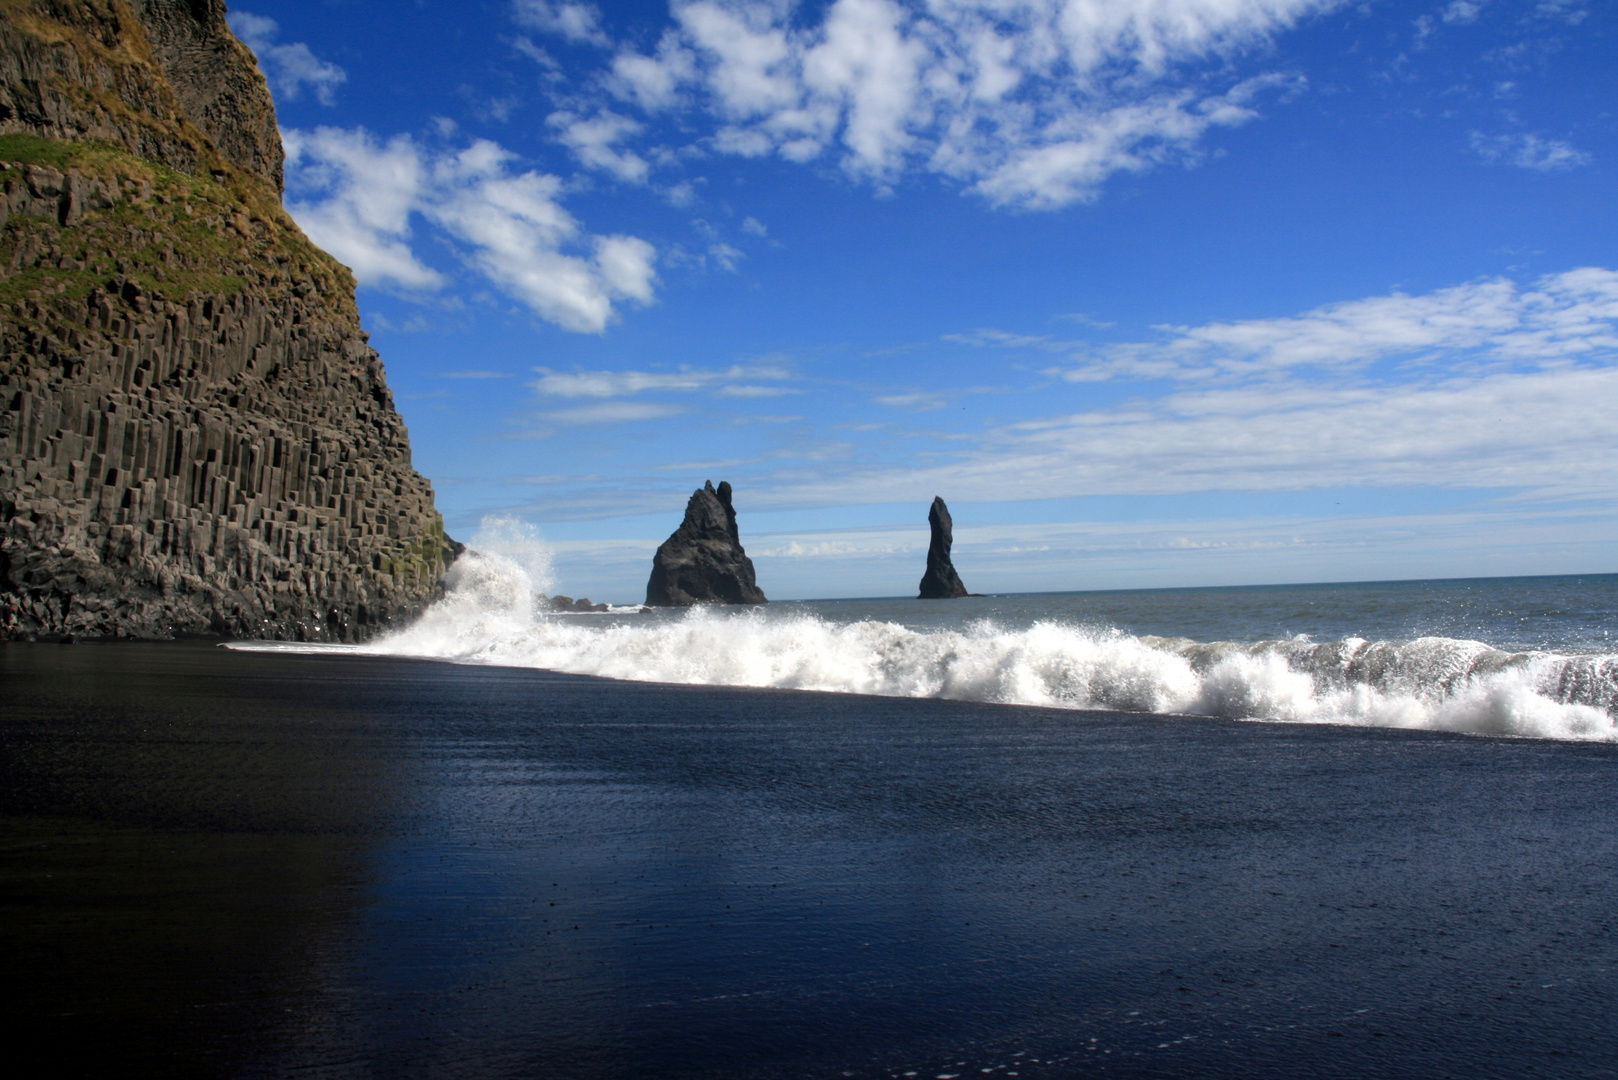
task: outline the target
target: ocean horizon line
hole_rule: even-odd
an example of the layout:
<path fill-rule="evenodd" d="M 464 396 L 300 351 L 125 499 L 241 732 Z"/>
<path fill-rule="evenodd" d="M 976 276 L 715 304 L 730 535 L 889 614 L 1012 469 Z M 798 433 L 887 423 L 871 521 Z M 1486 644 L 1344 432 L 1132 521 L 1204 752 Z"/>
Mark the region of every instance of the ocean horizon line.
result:
<path fill-rule="evenodd" d="M 1353 586 L 1378 586 L 1452 584 L 1471 582 L 1560 581 L 1593 578 L 1618 578 L 1618 570 L 1556 574 L 1520 574 L 1419 578 L 1362 579 L 1326 581 L 1261 583 L 1218 585 L 1158 586 L 1124 588 L 1009 591 L 987 591 L 959 599 L 981 598 L 986 599 L 1043 596 L 1124 595 L 1142 593 L 1160 594 L 1186 592 L 1209 592 L 1266 589 L 1299 589 Z M 770 601 L 775 604 L 806 604 L 914 600 L 920 599 L 910 594 L 830 597 L 797 597 Z"/>

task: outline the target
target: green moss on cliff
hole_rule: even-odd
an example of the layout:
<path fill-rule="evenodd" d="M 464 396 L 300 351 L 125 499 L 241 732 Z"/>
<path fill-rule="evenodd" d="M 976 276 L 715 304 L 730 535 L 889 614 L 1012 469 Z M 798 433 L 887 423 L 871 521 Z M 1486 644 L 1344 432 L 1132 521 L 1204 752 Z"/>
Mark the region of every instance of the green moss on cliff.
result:
<path fill-rule="evenodd" d="M 304 236 L 256 177 L 198 177 L 137 158 L 106 144 L 69 142 L 22 134 L 0 135 L 0 161 L 14 166 L 0 173 L 0 183 L 29 183 L 25 166 L 39 166 L 64 174 L 75 172 L 98 179 L 108 205 L 93 208 L 68 228 L 36 216 L 14 215 L 0 233 L 0 305 L 25 300 L 79 299 L 113 278 L 134 281 L 161 299 L 181 300 L 195 292 L 231 298 L 247 289 L 321 295 L 335 316 L 355 316 L 352 273 Z"/>
<path fill-rule="evenodd" d="M 24 133 L 0 134 L 0 160 L 49 166 L 65 172 L 69 167 L 98 176 L 109 176 L 115 174 L 118 161 L 132 160 L 128 154 L 113 146 L 96 141 L 70 142 Z"/>

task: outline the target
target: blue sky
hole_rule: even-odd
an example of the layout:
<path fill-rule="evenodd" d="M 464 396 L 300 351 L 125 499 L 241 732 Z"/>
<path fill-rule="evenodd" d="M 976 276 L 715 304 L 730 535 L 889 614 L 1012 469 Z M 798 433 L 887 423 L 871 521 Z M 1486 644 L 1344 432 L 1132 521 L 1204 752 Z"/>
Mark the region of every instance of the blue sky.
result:
<path fill-rule="evenodd" d="M 948 500 L 957 525 L 957 568 L 975 591 L 1013 591 L 1618 571 L 1618 6 L 1578 0 L 1442 0 L 1414 3 L 1284 0 L 838 0 L 834 3 L 479 3 L 249 0 L 230 15 L 270 77 L 288 150 L 288 207 L 314 239 L 356 270 L 362 310 L 452 535 L 473 537 L 485 516 L 512 515 L 537 526 L 553 548 L 561 592 L 631 602 L 692 489 L 708 479 L 734 484 L 743 538 L 771 598 L 912 594 L 922 571 L 932 495 Z"/>

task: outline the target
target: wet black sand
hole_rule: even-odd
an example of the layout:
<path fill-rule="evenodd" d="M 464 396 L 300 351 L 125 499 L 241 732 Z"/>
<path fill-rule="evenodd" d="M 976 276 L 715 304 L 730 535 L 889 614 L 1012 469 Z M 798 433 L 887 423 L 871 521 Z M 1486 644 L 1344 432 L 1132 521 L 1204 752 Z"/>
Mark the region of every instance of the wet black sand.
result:
<path fill-rule="evenodd" d="M 13 1054 L 45 1054 L 62 1074 L 681 1077 L 1443 1077 L 1618 1077 L 1618 747 L 642 684 L 398 660 L 234 654 L 201 644 L 48 646 L 0 645 L 0 936 Z"/>

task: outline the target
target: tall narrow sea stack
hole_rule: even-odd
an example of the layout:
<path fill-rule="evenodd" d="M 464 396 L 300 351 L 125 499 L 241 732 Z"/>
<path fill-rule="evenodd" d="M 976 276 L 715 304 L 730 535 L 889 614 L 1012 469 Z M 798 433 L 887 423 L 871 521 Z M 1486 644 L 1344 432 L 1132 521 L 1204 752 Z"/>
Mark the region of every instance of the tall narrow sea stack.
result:
<path fill-rule="evenodd" d="M 928 516 L 931 532 L 931 536 L 927 559 L 926 571 L 920 583 L 919 599 L 936 599 L 965 597 L 969 594 L 952 564 L 951 555 L 952 541 L 952 521 L 947 507 L 941 497 L 935 497 Z"/>
<path fill-rule="evenodd" d="M 379 358 L 361 330 L 351 272 L 310 243 L 280 205 L 283 157 L 271 97 L 251 53 L 228 31 L 223 0 L 11 0 L 0 7 L 0 637 L 77 635 L 161 638 L 192 632 L 312 640 L 357 640 L 420 609 L 435 593 L 450 552 L 428 481 L 413 470 L 407 433 L 393 405 Z"/>
<path fill-rule="evenodd" d="M 722 481 L 716 490 L 711 481 L 691 495 L 682 524 L 657 550 L 646 593 L 646 606 L 677 607 L 704 603 L 761 604 L 768 600 L 756 584 L 754 567 L 740 543 L 730 483 Z"/>

